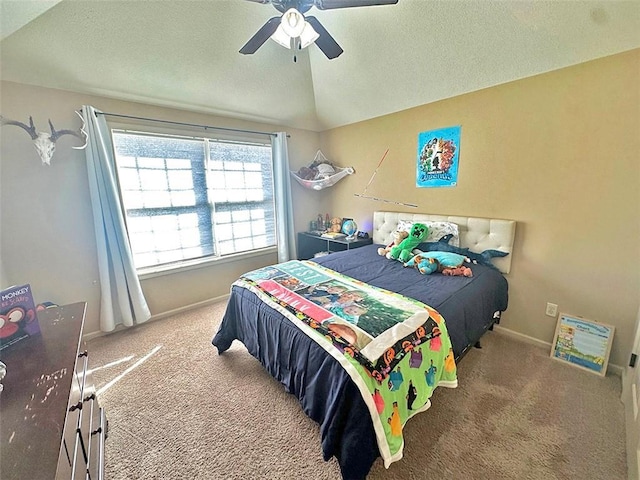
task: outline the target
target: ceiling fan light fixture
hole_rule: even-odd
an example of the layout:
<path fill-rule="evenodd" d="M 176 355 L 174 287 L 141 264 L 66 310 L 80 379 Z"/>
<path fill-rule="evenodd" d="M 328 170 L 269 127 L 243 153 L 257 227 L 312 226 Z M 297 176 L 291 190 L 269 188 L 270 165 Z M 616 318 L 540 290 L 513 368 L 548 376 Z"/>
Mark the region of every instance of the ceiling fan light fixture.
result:
<path fill-rule="evenodd" d="M 319 37 L 319 35 L 309 22 L 305 20 L 303 15 L 295 9 L 293 7 L 282 16 L 281 21 L 276 30 L 270 38 L 285 48 L 291 49 L 292 47 L 292 40 L 299 39 L 298 45 L 302 49 L 307 47 L 314 43 Z"/>
<path fill-rule="evenodd" d="M 241 54 L 253 54 L 270 38 L 286 48 L 298 51 L 315 43 L 320 51 L 330 60 L 339 57 L 344 51 L 317 18 L 312 15 L 305 17 L 304 13 L 315 7 L 321 10 L 327 10 L 368 6 L 397 4 L 400 0 L 248 0 L 256 3 L 270 4 L 280 12 L 280 16 L 271 17 L 249 40 L 240 50 Z M 296 58 L 294 53 L 294 62 Z"/>
<path fill-rule="evenodd" d="M 276 30 L 270 38 L 285 48 L 290 49 L 291 47 L 291 41 L 290 43 L 291 38 L 284 30 L 280 24 Z"/>
<path fill-rule="evenodd" d="M 315 30 L 309 23 L 305 21 L 304 28 L 300 36 L 300 44 L 301 48 L 305 48 L 312 44 L 319 38 L 319 34 Z"/>
<path fill-rule="evenodd" d="M 281 26 L 285 33 L 291 38 L 295 38 L 299 37 L 302 33 L 305 27 L 306 22 L 303 14 L 294 8 L 291 8 L 285 12 L 282 16 L 281 21 Z"/>

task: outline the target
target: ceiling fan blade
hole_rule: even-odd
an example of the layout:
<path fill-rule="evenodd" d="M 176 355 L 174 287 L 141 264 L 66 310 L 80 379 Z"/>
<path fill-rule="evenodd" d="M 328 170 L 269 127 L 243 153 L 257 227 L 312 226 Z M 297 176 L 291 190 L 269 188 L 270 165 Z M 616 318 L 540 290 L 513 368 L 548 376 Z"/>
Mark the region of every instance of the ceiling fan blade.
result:
<path fill-rule="evenodd" d="M 314 4 L 318 9 L 323 10 L 366 6 L 389 5 L 397 4 L 399 0 L 314 0 Z"/>
<path fill-rule="evenodd" d="M 305 18 L 319 35 L 318 39 L 315 42 L 319 49 L 330 59 L 336 58 L 343 53 L 343 50 L 335 40 L 314 16 L 309 16 Z"/>
<path fill-rule="evenodd" d="M 273 34 L 279 26 L 281 20 L 280 17 L 273 17 L 266 22 L 249 40 L 239 51 L 241 54 L 252 54 L 256 52 L 258 48 L 262 46 Z"/>

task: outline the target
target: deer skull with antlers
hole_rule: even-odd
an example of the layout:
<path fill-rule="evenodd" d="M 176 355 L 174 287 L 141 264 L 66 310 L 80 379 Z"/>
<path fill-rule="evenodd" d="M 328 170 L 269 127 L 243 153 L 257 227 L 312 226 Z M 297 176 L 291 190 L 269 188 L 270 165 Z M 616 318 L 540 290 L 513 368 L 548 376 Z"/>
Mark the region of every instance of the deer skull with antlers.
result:
<path fill-rule="evenodd" d="M 72 135 L 84 140 L 82 128 L 76 131 L 72 130 L 60 130 L 56 131 L 50 119 L 49 124 L 51 130 L 51 134 L 44 132 L 37 132 L 31 115 L 29 118 L 30 125 L 29 126 L 24 123 L 7 119 L 0 115 L 0 125 L 13 125 L 24 129 L 31 137 L 34 143 L 34 146 L 41 159 L 43 164 L 49 165 L 55 150 L 55 143 L 62 135 Z M 81 149 L 86 147 L 86 140 L 84 145 L 80 147 L 71 147 L 75 149 Z"/>

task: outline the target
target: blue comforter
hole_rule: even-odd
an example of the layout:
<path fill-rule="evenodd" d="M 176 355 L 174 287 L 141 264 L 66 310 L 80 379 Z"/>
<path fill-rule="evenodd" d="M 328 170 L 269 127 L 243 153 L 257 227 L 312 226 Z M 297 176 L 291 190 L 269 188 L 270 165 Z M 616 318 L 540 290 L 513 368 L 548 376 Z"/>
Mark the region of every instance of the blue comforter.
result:
<path fill-rule="evenodd" d="M 314 341 L 279 313 L 263 304 L 252 292 L 234 285 L 221 326 L 212 342 L 221 354 L 230 347 L 233 340 L 240 340 L 252 355 L 259 360 L 269 373 L 298 398 L 305 413 L 320 424 L 324 460 L 336 456 L 345 480 L 359 480 L 365 478 L 379 453 L 370 415 L 358 389 L 339 363 Z M 456 358 L 460 358 L 495 321 L 494 313 L 507 309 L 507 281 L 499 272 L 486 266 L 472 265 L 473 277 L 450 277 L 439 274 L 421 275 L 415 269 L 404 268 L 400 262 L 386 259 L 377 254 L 377 244 L 337 253 L 314 259 L 324 266 L 379 287 L 398 292 L 427 304 L 439 311 L 446 321 Z"/>
<path fill-rule="evenodd" d="M 494 322 L 494 313 L 506 310 L 508 303 L 508 285 L 506 279 L 495 269 L 481 265 L 468 264 L 473 272 L 473 277 L 453 276 L 445 276 L 440 274 L 422 275 L 416 269 L 403 267 L 402 262 L 385 259 L 377 254 L 378 245 L 370 245 L 353 250 L 336 253 L 313 260 L 326 267 L 378 287 L 387 289 L 415 299 L 436 309 L 445 319 L 451 338 L 456 359 L 460 358 L 484 333 Z"/>

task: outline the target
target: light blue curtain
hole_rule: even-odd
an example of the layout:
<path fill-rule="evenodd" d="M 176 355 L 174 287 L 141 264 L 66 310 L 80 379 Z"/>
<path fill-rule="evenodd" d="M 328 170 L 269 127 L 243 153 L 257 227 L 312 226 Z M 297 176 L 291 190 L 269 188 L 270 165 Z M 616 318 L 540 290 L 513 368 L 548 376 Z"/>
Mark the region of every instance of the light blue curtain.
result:
<path fill-rule="evenodd" d="M 278 250 L 278 262 L 284 262 L 296 258 L 296 252 L 293 211 L 287 142 L 287 136 L 286 132 L 278 132 L 272 136 L 272 151 L 274 178 L 274 189 L 276 208 L 276 226 Z"/>
<path fill-rule="evenodd" d="M 96 238 L 101 293 L 100 316 L 100 330 L 111 331 L 118 325 L 131 326 L 145 322 L 151 315 L 142 291 L 135 267 L 126 231 L 125 220 L 116 178 L 116 167 L 110 133 L 104 117 L 94 107 L 85 105 L 82 109 L 82 113 L 87 140 L 86 154 L 89 186 L 93 213 Z"/>

